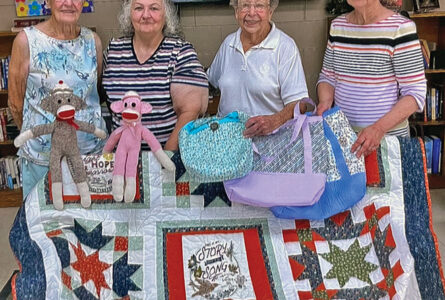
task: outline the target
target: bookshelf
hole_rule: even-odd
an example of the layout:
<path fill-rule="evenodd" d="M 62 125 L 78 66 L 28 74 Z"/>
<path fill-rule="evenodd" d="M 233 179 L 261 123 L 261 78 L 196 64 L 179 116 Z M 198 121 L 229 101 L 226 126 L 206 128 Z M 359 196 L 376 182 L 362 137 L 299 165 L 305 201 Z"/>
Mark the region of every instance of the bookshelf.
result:
<path fill-rule="evenodd" d="M 411 19 L 416 23 L 417 31 L 419 38 L 427 41 L 436 43 L 437 47 L 437 50 L 445 50 L 445 11 L 433 11 L 435 12 L 421 13 L 414 13 L 410 14 Z M 410 120 L 411 125 L 416 127 L 418 136 L 423 137 L 426 135 L 437 135 L 442 141 L 442 151 L 441 172 L 438 174 L 429 174 L 429 182 L 430 188 L 445 188 L 445 160 L 444 156 L 445 152 L 445 147 L 443 147 L 443 143 L 445 136 L 445 105 L 442 106 L 442 118 L 434 121 L 414 120 Z M 437 85 L 445 85 L 445 69 L 426 69 L 425 74 L 428 84 L 428 88 Z"/>
<path fill-rule="evenodd" d="M 5 207 L 11 207 L 20 206 L 22 203 L 22 189 L 18 189 L 12 190 L 8 189 L 0 190 L 0 208 Z M 13 41 L 17 34 L 18 33 L 6 32 L 0 32 L 0 57 L 7 57 L 11 53 Z M 8 140 L 9 141 L 0 142 L 0 157 L 16 154 L 17 150 L 14 146 L 12 141 Z M 3 89 L 4 90 L 0 90 L 0 108 L 4 108 L 7 107 L 8 101 L 8 91 Z"/>

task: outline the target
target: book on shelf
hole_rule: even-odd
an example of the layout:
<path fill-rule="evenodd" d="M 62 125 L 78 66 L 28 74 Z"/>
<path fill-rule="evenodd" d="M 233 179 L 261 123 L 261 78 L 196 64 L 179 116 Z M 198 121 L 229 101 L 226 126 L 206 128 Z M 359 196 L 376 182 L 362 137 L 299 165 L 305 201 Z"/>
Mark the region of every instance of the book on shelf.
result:
<path fill-rule="evenodd" d="M 429 67 L 431 69 L 445 69 L 445 50 L 436 50 L 431 52 L 431 57 Z"/>
<path fill-rule="evenodd" d="M 423 57 L 424 67 L 426 69 L 428 69 L 430 65 L 430 53 L 428 45 L 426 41 L 426 40 L 421 39 L 419 40 L 422 53 Z"/>
<path fill-rule="evenodd" d="M 13 189 L 14 187 L 12 176 L 11 170 L 10 168 L 10 164 L 8 160 L 8 157 L 5 157 L 4 163 L 5 161 L 5 166 L 7 182 L 7 186 L 9 189 Z"/>
<path fill-rule="evenodd" d="M 6 188 L 6 174 L 5 174 L 3 166 L 4 162 L 4 158 L 2 156 L 0 159 L 0 189 L 2 189 Z"/>
<path fill-rule="evenodd" d="M 430 51 L 428 43 L 425 39 L 421 39 L 419 40 L 421 44 L 421 45 L 423 48 L 426 54 L 426 56 L 429 62 L 430 58 Z"/>
<path fill-rule="evenodd" d="M 8 83 L 8 72 L 9 68 L 10 56 L 6 57 L 0 58 L 0 89 L 5 90 L 7 89 Z"/>
<path fill-rule="evenodd" d="M 14 166 L 17 177 L 18 186 L 21 187 L 22 187 L 22 181 L 21 164 L 21 159 L 17 156 L 15 157 L 14 158 Z"/>
<path fill-rule="evenodd" d="M 39 17 L 41 18 L 34 18 L 18 19 L 14 19 L 13 26 L 11 29 L 11 32 L 19 32 L 25 28 L 26 27 L 33 26 L 41 22 L 46 20 L 46 18 Z"/>
<path fill-rule="evenodd" d="M 436 120 L 436 90 L 433 86 L 430 90 L 431 106 L 431 120 L 434 121 Z"/>
<path fill-rule="evenodd" d="M 16 173 L 14 159 L 15 161 L 15 157 L 9 156 L 7 158 L 7 163 L 8 163 L 11 176 L 12 185 L 12 189 L 17 189 L 18 187 L 17 175 Z"/>
<path fill-rule="evenodd" d="M 432 174 L 439 174 L 441 170 L 440 166 L 441 164 L 441 154 L 442 142 L 440 138 L 434 135 L 430 136 L 433 141 L 432 160 Z"/>
<path fill-rule="evenodd" d="M 422 112 L 414 113 L 411 118 L 411 120 L 423 121 L 424 122 L 439 120 L 444 120 L 443 109 L 444 111 L 444 105 L 445 91 L 444 84 L 438 83 L 433 83 L 427 88 L 427 92 L 425 100 L 424 108 Z"/>
<path fill-rule="evenodd" d="M 21 175 L 20 162 L 19 157 L 15 156 L 0 157 L 0 189 L 19 189 L 22 185 Z"/>
<path fill-rule="evenodd" d="M 432 157 L 433 145 L 433 141 L 429 136 L 425 136 L 424 139 L 424 143 L 425 153 L 427 164 L 427 173 L 430 174 L 432 173 Z"/>
<path fill-rule="evenodd" d="M 427 41 L 427 45 L 430 52 L 432 51 L 436 51 L 437 49 L 437 43 L 433 41 Z"/>
<path fill-rule="evenodd" d="M 6 108 L 2 109 L 0 109 L 0 124 L 2 135 L 1 140 L 4 141 L 8 140 L 7 130 L 6 125 L 7 125 L 7 121 Z"/>

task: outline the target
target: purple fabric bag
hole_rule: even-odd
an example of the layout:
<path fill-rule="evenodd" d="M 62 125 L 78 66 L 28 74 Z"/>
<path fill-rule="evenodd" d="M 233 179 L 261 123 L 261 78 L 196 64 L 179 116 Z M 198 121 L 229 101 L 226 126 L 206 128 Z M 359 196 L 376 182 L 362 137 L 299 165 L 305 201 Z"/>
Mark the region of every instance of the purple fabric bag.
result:
<path fill-rule="evenodd" d="M 228 197 L 231 201 L 256 206 L 268 207 L 277 206 L 305 206 L 312 205 L 317 202 L 323 193 L 326 181 L 326 172 L 328 164 L 328 154 L 327 143 L 323 131 L 322 117 L 309 114 L 300 114 L 298 104 L 294 111 L 294 118 L 283 125 L 271 135 L 253 138 L 254 168 L 247 176 L 223 182 Z"/>

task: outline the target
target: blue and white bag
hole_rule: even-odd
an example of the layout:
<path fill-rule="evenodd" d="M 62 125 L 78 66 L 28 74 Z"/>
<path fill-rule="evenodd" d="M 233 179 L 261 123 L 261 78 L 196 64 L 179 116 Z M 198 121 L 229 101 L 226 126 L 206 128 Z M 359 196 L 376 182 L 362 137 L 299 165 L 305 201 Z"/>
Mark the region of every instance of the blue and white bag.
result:
<path fill-rule="evenodd" d="M 251 139 L 244 138 L 242 133 L 245 129 L 245 124 L 249 117 L 244 113 L 235 111 L 221 118 L 217 117 L 204 118 L 189 122 L 182 128 L 179 134 L 179 148 L 182 161 L 192 180 L 196 182 L 216 182 L 238 178 L 244 176 L 252 170 L 253 154 Z"/>
<path fill-rule="evenodd" d="M 324 192 L 318 202 L 310 206 L 284 206 L 272 207 L 271 210 L 275 216 L 282 218 L 295 219 L 324 219 L 341 212 L 351 207 L 362 199 L 366 192 L 366 178 L 365 167 L 363 158 L 358 159 L 350 150 L 357 137 L 343 112 L 337 106 L 323 113 L 323 125 L 326 138 L 331 152 L 327 174 L 327 180 Z"/>

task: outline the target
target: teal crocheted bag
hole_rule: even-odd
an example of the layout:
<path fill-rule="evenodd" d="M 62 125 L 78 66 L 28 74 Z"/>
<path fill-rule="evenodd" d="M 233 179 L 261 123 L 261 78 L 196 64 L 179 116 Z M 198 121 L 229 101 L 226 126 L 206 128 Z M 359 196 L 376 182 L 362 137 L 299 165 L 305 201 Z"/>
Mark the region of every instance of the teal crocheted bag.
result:
<path fill-rule="evenodd" d="M 186 169 L 194 182 L 217 182 L 242 177 L 252 170 L 253 153 L 251 139 L 244 138 L 242 134 L 245 128 L 245 123 L 248 117 L 245 113 L 235 111 L 221 118 L 216 117 L 204 118 L 189 122 L 181 130 L 179 134 L 179 146 L 181 158 Z"/>

